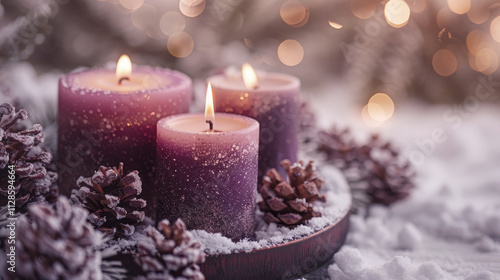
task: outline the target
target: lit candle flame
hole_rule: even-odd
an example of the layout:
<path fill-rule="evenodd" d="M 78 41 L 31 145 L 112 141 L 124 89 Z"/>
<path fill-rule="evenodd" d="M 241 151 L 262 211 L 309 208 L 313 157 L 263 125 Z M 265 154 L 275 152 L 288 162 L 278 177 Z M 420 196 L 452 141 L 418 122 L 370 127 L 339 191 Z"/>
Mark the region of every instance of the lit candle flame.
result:
<path fill-rule="evenodd" d="M 248 89 L 256 89 L 258 86 L 258 81 L 256 73 L 252 66 L 248 63 L 244 63 L 242 67 L 242 74 L 245 85 Z"/>
<path fill-rule="evenodd" d="M 206 122 L 210 124 L 210 130 L 213 130 L 213 123 L 215 123 L 215 117 L 214 110 L 213 99 L 212 88 L 210 83 L 208 83 L 206 98 L 205 114 L 205 118 Z"/>
<path fill-rule="evenodd" d="M 116 70 L 116 77 L 118 81 L 118 84 L 121 84 L 123 80 L 129 80 L 132 72 L 132 66 L 130 58 L 127 55 L 123 54 L 119 59 L 117 63 Z"/>

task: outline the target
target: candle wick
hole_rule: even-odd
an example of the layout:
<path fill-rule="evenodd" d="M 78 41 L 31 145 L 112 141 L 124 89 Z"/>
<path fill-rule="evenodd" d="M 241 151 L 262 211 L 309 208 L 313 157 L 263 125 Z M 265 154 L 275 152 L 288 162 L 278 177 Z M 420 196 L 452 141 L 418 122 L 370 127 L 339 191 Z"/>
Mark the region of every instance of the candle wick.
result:
<path fill-rule="evenodd" d="M 209 131 L 213 131 L 213 122 L 210 120 L 206 120 L 206 123 L 210 124 L 209 125 Z"/>
<path fill-rule="evenodd" d="M 118 81 L 118 85 L 121 85 L 124 80 L 130 81 L 128 80 L 130 80 L 129 77 L 121 77 Z"/>

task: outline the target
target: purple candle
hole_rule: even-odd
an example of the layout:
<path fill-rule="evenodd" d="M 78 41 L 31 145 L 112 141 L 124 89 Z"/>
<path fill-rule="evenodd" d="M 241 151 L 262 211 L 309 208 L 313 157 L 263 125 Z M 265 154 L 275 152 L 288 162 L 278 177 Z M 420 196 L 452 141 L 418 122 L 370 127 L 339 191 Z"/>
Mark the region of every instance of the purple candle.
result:
<path fill-rule="evenodd" d="M 191 100 L 192 84 L 190 78 L 179 72 L 161 68 L 135 67 L 132 73 L 130 58 L 120 58 L 116 71 L 108 69 L 94 69 L 71 73 L 62 77 L 59 82 L 59 110 L 58 117 L 59 133 L 58 152 L 59 186 L 63 194 L 69 195 L 72 189 L 76 187 L 76 180 L 81 176 L 91 176 L 100 165 L 117 166 L 122 161 L 127 170 L 138 170 L 143 182 L 143 191 L 141 195 L 148 203 L 147 214 L 154 216 L 156 199 L 155 195 L 154 172 L 156 152 L 156 124 L 159 119 L 170 115 L 188 112 Z"/>
<path fill-rule="evenodd" d="M 286 159 L 296 162 L 298 147 L 297 136 L 299 124 L 300 100 L 300 81 L 295 77 L 283 74 L 260 72 L 256 74 L 249 64 L 244 64 L 243 69 L 243 75 L 234 77 L 219 75 L 208 78 L 213 88 L 215 111 L 244 115 L 253 118 L 259 122 L 260 126 L 259 169 L 259 182 L 269 168 L 277 168 L 282 176 L 286 175 L 280 164 L 281 160 Z"/>
<path fill-rule="evenodd" d="M 256 197 L 259 125 L 255 120 L 242 116 L 221 113 L 213 117 L 206 117 L 202 114 L 186 114 L 173 116 L 162 119 L 158 122 L 157 137 L 157 164 L 159 188 L 157 220 L 166 218 L 170 220 L 181 218 L 190 229 L 201 229 L 214 233 L 219 232 L 226 236 L 235 240 L 251 236 L 253 232 Z M 208 119 L 212 122 L 207 124 Z"/>

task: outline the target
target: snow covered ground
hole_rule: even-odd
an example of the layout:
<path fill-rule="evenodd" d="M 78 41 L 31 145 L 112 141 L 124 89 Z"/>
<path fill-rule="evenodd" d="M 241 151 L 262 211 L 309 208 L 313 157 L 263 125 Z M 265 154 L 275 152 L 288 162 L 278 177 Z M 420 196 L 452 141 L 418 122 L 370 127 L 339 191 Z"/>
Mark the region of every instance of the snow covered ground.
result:
<path fill-rule="evenodd" d="M 335 257 L 335 264 L 322 268 L 304 278 L 309 279 L 376 279 L 500 279 L 500 108 L 494 105 L 470 101 L 452 106 L 433 106 L 409 102 L 405 104 L 396 104 L 396 111 L 393 118 L 379 128 L 369 128 L 361 122 L 361 107 L 348 97 L 348 88 L 330 85 L 311 99 L 319 115 L 321 126 L 327 127 L 334 123 L 347 125 L 362 137 L 367 135 L 367 131 L 378 132 L 386 139 L 390 139 L 402 147 L 406 155 L 414 164 L 418 172 L 417 187 L 410 198 L 389 208 L 381 207 L 372 208 L 367 219 L 353 215 L 347 243 Z"/>

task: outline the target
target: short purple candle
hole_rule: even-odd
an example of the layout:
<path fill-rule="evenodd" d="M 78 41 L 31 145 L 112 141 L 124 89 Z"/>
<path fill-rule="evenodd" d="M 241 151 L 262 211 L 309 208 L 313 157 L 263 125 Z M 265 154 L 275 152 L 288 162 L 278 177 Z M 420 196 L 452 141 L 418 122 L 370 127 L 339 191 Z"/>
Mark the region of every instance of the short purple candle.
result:
<path fill-rule="evenodd" d="M 242 116 L 221 113 L 216 115 L 213 125 L 214 131 L 210 131 L 204 115 L 200 114 L 186 114 L 168 117 L 158 121 L 157 138 L 157 164 L 159 188 L 157 220 L 166 218 L 172 221 L 181 218 L 190 229 L 200 229 L 215 233 L 219 233 L 234 240 L 253 236 L 253 231 L 256 200 L 259 124 L 255 120 Z"/>
<path fill-rule="evenodd" d="M 277 73 L 258 72 L 258 81 L 251 83 L 243 80 L 242 76 L 231 77 L 224 75 L 219 75 L 208 78 L 213 90 L 215 111 L 244 115 L 253 118 L 259 122 L 260 126 L 259 171 L 259 182 L 269 169 L 276 168 L 282 176 L 286 175 L 280 164 L 283 159 L 289 159 L 293 162 L 297 162 L 298 143 L 297 136 L 299 125 L 300 99 L 300 80 L 293 76 Z M 252 68 L 249 75 L 256 75 Z"/>
<path fill-rule="evenodd" d="M 191 100 L 192 90 L 192 80 L 182 73 L 162 68 L 134 67 L 133 71 L 119 85 L 117 75 L 113 69 L 94 69 L 76 72 L 64 76 L 59 80 L 58 149 L 59 188 L 63 194 L 69 195 L 72 189 L 76 187 L 76 180 L 81 176 L 91 176 L 100 165 L 116 166 L 122 161 L 127 171 L 138 170 L 143 182 L 142 198 L 146 199 L 148 206 L 146 213 L 151 216 L 155 215 L 156 198 L 155 194 L 154 173 L 156 153 L 156 122 L 166 116 L 188 112 Z"/>

